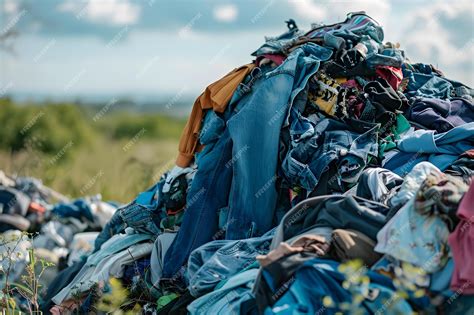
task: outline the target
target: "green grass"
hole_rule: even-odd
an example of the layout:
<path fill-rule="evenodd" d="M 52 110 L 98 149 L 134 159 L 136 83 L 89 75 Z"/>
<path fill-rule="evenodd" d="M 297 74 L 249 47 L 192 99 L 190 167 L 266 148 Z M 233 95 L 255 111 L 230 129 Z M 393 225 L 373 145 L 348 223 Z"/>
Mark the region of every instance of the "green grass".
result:
<path fill-rule="evenodd" d="M 69 104 L 48 104 L 40 106 L 31 104 L 14 104 L 10 101 L 0 100 L 0 168 L 8 174 L 17 174 L 21 176 L 31 176 L 41 179 L 43 183 L 63 194 L 73 197 L 78 197 L 100 193 L 104 200 L 114 200 L 127 203 L 140 192 L 155 183 L 164 172 L 172 167 L 177 153 L 179 137 L 185 121 L 156 114 L 145 113 L 107 112 L 99 119 L 91 119 L 97 111 Z M 25 126 L 30 126 L 25 133 Z"/>

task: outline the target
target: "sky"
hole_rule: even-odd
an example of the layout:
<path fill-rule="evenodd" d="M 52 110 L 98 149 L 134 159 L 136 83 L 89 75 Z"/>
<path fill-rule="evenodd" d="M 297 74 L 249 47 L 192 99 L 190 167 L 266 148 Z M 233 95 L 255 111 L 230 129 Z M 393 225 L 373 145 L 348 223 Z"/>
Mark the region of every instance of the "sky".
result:
<path fill-rule="evenodd" d="M 450 78 L 474 86 L 473 58 L 474 34 L 474 2 L 470 0 L 433 1 L 415 0 L 246 0 L 237 1 L 217 0 L 87 0 L 0 0 L 0 38 L 11 31 L 17 35 L 0 43 L 0 95 L 24 95 L 63 98 L 87 98 L 95 95 L 164 98 L 171 102 L 190 96 L 196 97 L 206 86 L 235 68 L 252 60 L 250 54 L 264 42 L 264 37 L 278 35 L 286 31 L 285 19 L 293 18 L 301 30 L 309 30 L 312 23 L 330 24 L 344 20 L 348 12 L 364 10 L 384 27 L 385 41 L 398 42 L 411 61 L 434 64 Z"/>

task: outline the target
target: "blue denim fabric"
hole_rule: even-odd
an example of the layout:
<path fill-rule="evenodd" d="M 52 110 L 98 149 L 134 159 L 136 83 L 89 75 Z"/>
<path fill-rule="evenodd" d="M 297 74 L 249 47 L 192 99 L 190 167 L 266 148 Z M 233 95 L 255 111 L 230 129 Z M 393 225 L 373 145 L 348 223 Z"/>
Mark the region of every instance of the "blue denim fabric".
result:
<path fill-rule="evenodd" d="M 81 198 L 82 199 L 77 199 L 72 202 L 68 203 L 59 203 L 54 206 L 52 210 L 53 214 L 63 217 L 73 217 L 79 219 L 82 217 L 84 217 L 91 221 L 95 221 L 90 207 L 90 203 L 85 200 Z"/>
<path fill-rule="evenodd" d="M 230 278 L 256 261 L 255 256 L 268 253 L 273 235 L 265 236 L 234 241 L 230 240 L 217 240 L 206 244 L 198 248 L 191 253 L 188 263 L 187 275 L 189 279 L 189 292 L 195 297 L 200 296 L 207 292 L 212 290 L 220 281 Z"/>
<path fill-rule="evenodd" d="M 334 314 L 341 311 L 338 305 L 345 302 L 350 304 L 353 300 L 353 295 L 341 285 L 346 280 L 346 276 L 338 271 L 339 263 L 330 260 L 316 259 L 305 262 L 293 277 L 294 281 L 290 283 L 289 289 L 282 296 L 273 306 L 267 307 L 264 314 Z M 373 299 L 368 297 L 364 291 L 362 286 L 357 286 L 355 294 L 359 294 L 365 297 L 359 306 L 363 313 L 372 314 L 378 310 L 382 310 L 387 301 L 391 299 L 395 292 L 391 280 L 387 277 L 378 274 L 372 271 L 368 271 L 366 275 L 370 278 L 369 291 L 373 293 Z M 394 299 L 382 314 L 408 314 L 414 312 L 408 303 L 402 299 L 398 300 Z M 332 306 L 324 306 L 323 299 L 327 296 L 331 297 L 333 304 Z M 276 295 L 277 293 L 282 288 L 272 288 Z"/>
<path fill-rule="evenodd" d="M 204 120 L 202 128 L 200 132 L 199 138 L 199 142 L 204 145 L 208 145 L 216 142 L 219 137 L 224 133 L 225 127 L 225 121 L 214 111 L 207 111 Z"/>
<path fill-rule="evenodd" d="M 326 33 L 333 33 L 339 34 L 339 36 L 343 33 L 347 34 L 351 34 L 360 36 L 367 35 L 378 43 L 383 43 L 384 35 L 382 27 L 373 19 L 365 14 L 361 12 L 352 12 L 347 14 L 347 18 L 344 22 L 338 23 L 331 25 L 318 27 L 306 33 L 306 36 L 312 38 L 320 38 L 324 37 Z"/>
<path fill-rule="evenodd" d="M 474 95 L 474 89 L 463 84 L 463 83 L 453 80 L 446 78 L 445 79 L 453 85 L 454 91 L 454 93 L 453 91 L 455 97 L 460 97 L 471 101 L 472 102 Z"/>
<path fill-rule="evenodd" d="M 404 52 L 402 50 L 394 49 L 385 49 L 380 53 L 376 53 L 368 54 L 366 61 L 369 67 L 373 69 L 378 65 L 387 66 L 391 66 L 400 68 L 405 60 Z"/>
<path fill-rule="evenodd" d="M 253 295 L 251 289 L 257 275 L 259 269 L 249 269 L 234 276 L 227 281 L 224 286 L 199 298 L 186 307 L 190 314 L 201 314 L 205 315 L 210 314 L 241 314 L 241 308 L 243 303 L 253 298 Z"/>
<path fill-rule="evenodd" d="M 442 269 L 437 272 L 430 275 L 430 285 L 429 290 L 434 292 L 438 292 L 448 297 L 454 293 L 450 289 L 449 290 L 452 276 L 454 269 L 454 260 L 450 257 L 446 265 Z"/>
<path fill-rule="evenodd" d="M 410 68 L 404 65 L 402 68 L 403 72 L 403 77 L 410 79 L 405 93 L 408 97 L 420 96 L 421 97 L 428 97 L 444 99 L 449 99 L 453 95 L 454 89 L 453 84 L 446 79 L 433 72 L 429 65 L 420 64 L 416 64 L 416 70 L 411 67 Z"/>
<path fill-rule="evenodd" d="M 117 210 L 112 217 L 106 224 L 95 240 L 94 248 L 94 252 L 97 252 L 106 241 L 109 240 L 112 236 L 124 231 L 127 226 L 120 215 L 119 211 Z"/>
<path fill-rule="evenodd" d="M 324 45 L 337 50 L 343 49 L 346 47 L 346 43 L 344 38 L 339 36 L 336 36 L 330 33 L 326 33 L 325 35 L 324 33 Z"/>
<path fill-rule="evenodd" d="M 232 142 L 227 128 L 214 145 L 212 150 L 201 153 L 197 161 L 198 170 L 193 180 L 187 196 L 187 204 L 182 223 L 179 231 L 171 246 L 166 253 L 164 261 L 162 281 L 176 281 L 180 280 L 179 272 L 187 260 L 189 255 L 194 249 L 211 240 L 218 230 L 218 210 L 227 206 L 230 187 L 232 176 L 232 167 L 227 167 L 228 163 L 232 158 Z"/>
<path fill-rule="evenodd" d="M 296 27 L 295 29 L 291 29 L 284 33 L 276 37 L 266 37 L 266 40 L 264 44 L 254 52 L 253 51 L 252 56 L 260 56 L 266 54 L 274 54 L 285 53 L 287 52 L 287 48 L 291 47 L 302 33 Z"/>
<path fill-rule="evenodd" d="M 151 264 L 151 262 L 150 258 L 141 258 L 137 260 L 131 265 L 127 265 L 124 270 L 122 280 L 127 284 L 131 284 L 134 280 L 135 277 L 139 277 L 139 278 L 143 279 L 150 268 Z"/>
<path fill-rule="evenodd" d="M 280 130 L 283 122 L 296 97 L 305 87 L 309 79 L 319 68 L 320 62 L 328 59 L 332 54 L 331 50 L 312 43 L 308 43 L 293 51 L 281 66 L 260 76 L 246 94 L 242 95 L 236 106 L 237 113 L 229 119 L 227 126 L 233 142 L 232 163 L 233 172 L 232 187 L 229 199 L 228 228 L 226 232 L 226 239 L 240 239 L 262 234 L 271 229 L 276 205 L 277 193 L 275 186 Z M 242 93 L 245 89 L 238 89 L 236 93 Z"/>
<path fill-rule="evenodd" d="M 177 236 L 164 258 L 163 278 L 167 285 L 173 286 L 173 282 L 181 282 L 181 267 L 194 249 L 212 240 L 220 228 L 227 226 L 228 206 L 228 199 L 232 174 L 232 143 L 226 123 L 230 117 L 235 114 L 235 108 L 242 96 L 249 92 L 253 84 L 261 75 L 262 69 L 256 68 L 244 80 L 232 97 L 223 115 L 219 115 L 212 111 L 206 113 L 200 135 L 200 142 L 206 146 L 196 157 L 196 162 L 198 170 L 196 174 L 187 197 L 188 201 L 182 224 Z M 200 227 L 206 225 L 205 234 Z"/>
<path fill-rule="evenodd" d="M 294 98 L 304 87 L 309 79 L 318 69 L 321 60 L 327 60 L 333 53 L 328 49 L 309 43 L 293 51 L 283 64 L 275 69 L 268 69 L 255 68 L 234 93 L 223 116 L 212 116 L 206 117 L 201 138 L 205 141 L 212 141 L 205 147 L 212 146 L 211 150 L 204 149 L 197 159 L 198 169 L 187 197 L 187 207 L 180 230 L 165 258 L 163 273 L 163 281 L 179 280 L 178 272 L 185 263 L 191 251 L 205 243 L 211 241 L 218 230 L 220 220 L 226 231 L 225 239 L 241 239 L 263 234 L 272 227 L 277 196 L 274 182 L 276 170 L 280 128 L 284 117 Z M 222 120 L 227 123 L 227 127 L 222 135 L 216 141 L 212 142 L 223 125 Z"/>
<path fill-rule="evenodd" d="M 161 208 L 162 197 L 161 196 L 161 189 L 164 183 L 163 179 L 156 184 L 144 192 L 139 194 L 134 201 L 123 207 L 118 209 L 117 210 L 98 236 L 95 241 L 95 251 L 99 250 L 102 244 L 112 236 L 116 234 L 124 231 L 126 227 L 130 227 L 141 233 L 150 234 L 155 236 L 161 233 L 160 225 L 160 221 L 165 215 Z"/>
<path fill-rule="evenodd" d="M 468 123 L 457 127 L 456 127 L 444 133 L 435 134 L 435 132 L 431 130 L 417 130 L 403 138 L 398 143 L 398 148 L 403 151 L 408 152 L 433 153 L 440 154 L 448 154 L 459 155 L 472 148 L 474 144 L 474 123 Z"/>
<path fill-rule="evenodd" d="M 337 175 L 337 181 L 355 182 L 367 164 L 369 156 L 376 157 L 378 153 L 377 134 L 379 126 L 367 125 L 368 130 L 363 133 L 358 133 L 348 130 L 347 125 L 331 119 L 323 119 L 315 124 L 298 114 L 293 114 L 300 119 L 293 120 L 290 132 L 294 140 L 296 135 L 305 134 L 307 132 L 312 133 L 311 137 L 299 137 L 298 140 L 302 138 L 308 138 L 303 141 L 296 143 L 296 139 L 292 143 L 297 145 L 291 148 L 282 164 L 282 168 L 288 182 L 294 185 L 302 187 L 311 192 L 318 185 L 321 175 L 328 170 L 330 164 L 337 161 L 339 172 Z M 343 165 L 352 166 L 351 171 L 346 172 L 340 170 Z M 307 127 L 307 131 L 303 130 Z"/>

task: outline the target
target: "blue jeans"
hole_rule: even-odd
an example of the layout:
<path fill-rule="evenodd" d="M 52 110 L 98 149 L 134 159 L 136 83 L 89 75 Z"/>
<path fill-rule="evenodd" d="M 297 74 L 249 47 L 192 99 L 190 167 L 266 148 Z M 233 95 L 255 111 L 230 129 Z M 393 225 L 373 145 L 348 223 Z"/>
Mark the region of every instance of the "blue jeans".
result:
<path fill-rule="evenodd" d="M 60 203 L 56 204 L 52 210 L 53 214 L 63 217 L 73 217 L 79 219 L 84 216 L 86 218 L 91 221 L 94 221 L 94 217 L 93 217 L 89 202 L 84 199 L 80 198 L 68 203 Z"/>
<path fill-rule="evenodd" d="M 367 164 L 370 155 L 376 157 L 378 153 L 377 134 L 379 126 L 363 122 L 365 132 L 358 133 L 354 131 L 349 131 L 347 125 L 331 119 L 323 119 L 314 123 L 296 113 L 291 114 L 294 119 L 291 124 L 290 133 L 293 139 L 292 146 L 282 164 L 282 169 L 289 183 L 300 186 L 309 191 L 314 190 L 318 184 L 322 174 L 328 170 L 330 163 L 338 162 L 338 173 L 334 180 L 352 183 L 356 181 Z M 301 137 L 300 135 L 305 133 L 309 131 L 310 136 Z"/>
<path fill-rule="evenodd" d="M 207 292 L 212 291 L 215 286 L 222 280 L 230 278 L 256 261 L 256 256 L 260 254 L 267 254 L 273 235 L 234 241 L 230 240 L 219 240 L 208 243 L 198 248 L 192 252 L 188 262 L 188 269 L 189 285 L 188 289 L 193 296 L 197 297 Z"/>
<path fill-rule="evenodd" d="M 233 173 L 228 212 L 226 239 L 241 239 L 261 235 L 271 228 L 275 212 L 277 196 L 276 178 L 280 132 L 283 123 L 297 95 L 305 88 L 309 78 L 315 74 L 319 68 L 320 62 L 329 59 L 332 53 L 329 49 L 314 44 L 308 43 L 293 51 L 282 65 L 271 71 L 261 75 L 249 92 L 242 95 L 236 106 L 237 113 L 228 120 L 228 129 L 233 142 L 233 156 L 232 163 Z M 242 89 L 235 93 L 243 93 Z"/>
<path fill-rule="evenodd" d="M 329 49 L 310 43 L 304 45 L 292 52 L 285 62 L 277 68 L 268 70 L 255 68 L 245 81 L 235 92 L 222 118 L 227 123 L 227 127 L 222 135 L 214 142 L 208 143 L 197 159 L 198 169 L 187 197 L 187 207 L 180 230 L 170 249 L 165 256 L 163 275 L 164 281 L 173 281 L 181 278 L 178 272 L 185 263 L 191 251 L 205 243 L 211 241 L 218 231 L 219 220 L 226 231 L 225 239 L 241 239 L 263 234 L 273 226 L 276 206 L 277 192 L 275 185 L 280 128 L 295 97 L 305 86 L 310 77 L 318 70 L 320 61 L 329 59 L 332 53 Z M 205 141 L 217 138 L 216 130 L 222 130 L 222 123 L 215 117 L 205 118 L 211 125 L 204 124 L 201 140 Z"/>
<path fill-rule="evenodd" d="M 266 54 L 277 54 L 286 52 L 287 47 L 291 47 L 302 33 L 296 28 L 290 30 L 274 38 L 267 38 L 264 44 L 254 52 L 253 51 L 252 56 L 260 56 Z"/>
<path fill-rule="evenodd" d="M 179 272 L 187 260 L 191 251 L 205 243 L 212 240 L 218 229 L 218 211 L 227 205 L 232 175 L 232 168 L 225 165 L 232 159 L 232 142 L 228 130 L 224 132 L 213 146 L 212 150 L 200 153 L 198 160 L 198 170 L 194 178 L 187 196 L 187 204 L 182 224 L 178 233 L 171 246 L 166 253 L 164 261 L 162 281 L 167 281 L 174 282 L 180 280 L 181 276 Z"/>
<path fill-rule="evenodd" d="M 192 302 L 187 308 L 190 314 L 240 314 L 244 302 L 254 298 L 251 289 L 257 275 L 259 269 L 250 269 L 236 275 L 229 279 L 226 284 L 220 288 L 201 297 Z"/>
<path fill-rule="evenodd" d="M 160 227 L 160 221 L 165 215 L 161 208 L 162 200 L 161 193 L 161 189 L 164 183 L 164 179 L 144 192 L 138 194 L 135 200 L 121 208 L 117 209 L 112 217 L 97 237 L 95 241 L 95 247 L 94 251 L 98 251 L 104 242 L 111 238 L 114 235 L 124 231 L 126 227 L 130 227 L 141 233 L 148 234 L 155 236 L 161 233 Z"/>

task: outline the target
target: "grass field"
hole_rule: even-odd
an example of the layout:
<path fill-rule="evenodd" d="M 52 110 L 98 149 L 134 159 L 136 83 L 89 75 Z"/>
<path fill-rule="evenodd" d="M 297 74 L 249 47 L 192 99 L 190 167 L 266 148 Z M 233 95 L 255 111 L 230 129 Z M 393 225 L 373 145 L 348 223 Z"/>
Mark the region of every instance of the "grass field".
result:
<path fill-rule="evenodd" d="M 185 121 L 174 118 L 164 117 L 158 114 L 145 114 L 121 112 L 106 113 L 98 121 L 90 118 L 96 117 L 96 110 L 78 108 L 74 105 L 65 105 L 49 104 L 45 106 L 14 104 L 7 105 L 12 115 L 0 115 L 0 159 L 0 168 L 8 174 L 40 178 L 48 186 L 70 197 L 78 197 L 100 193 L 104 200 L 113 200 L 121 202 L 129 202 L 139 192 L 154 184 L 164 172 L 173 166 L 177 151 L 179 136 Z M 68 114 L 74 117 L 74 126 L 68 127 L 69 121 L 63 118 L 64 107 L 73 112 Z M 25 126 L 29 127 L 27 136 L 24 135 Z M 59 126 L 54 128 L 49 127 L 53 123 Z M 20 117 L 17 123 L 11 120 Z"/>

